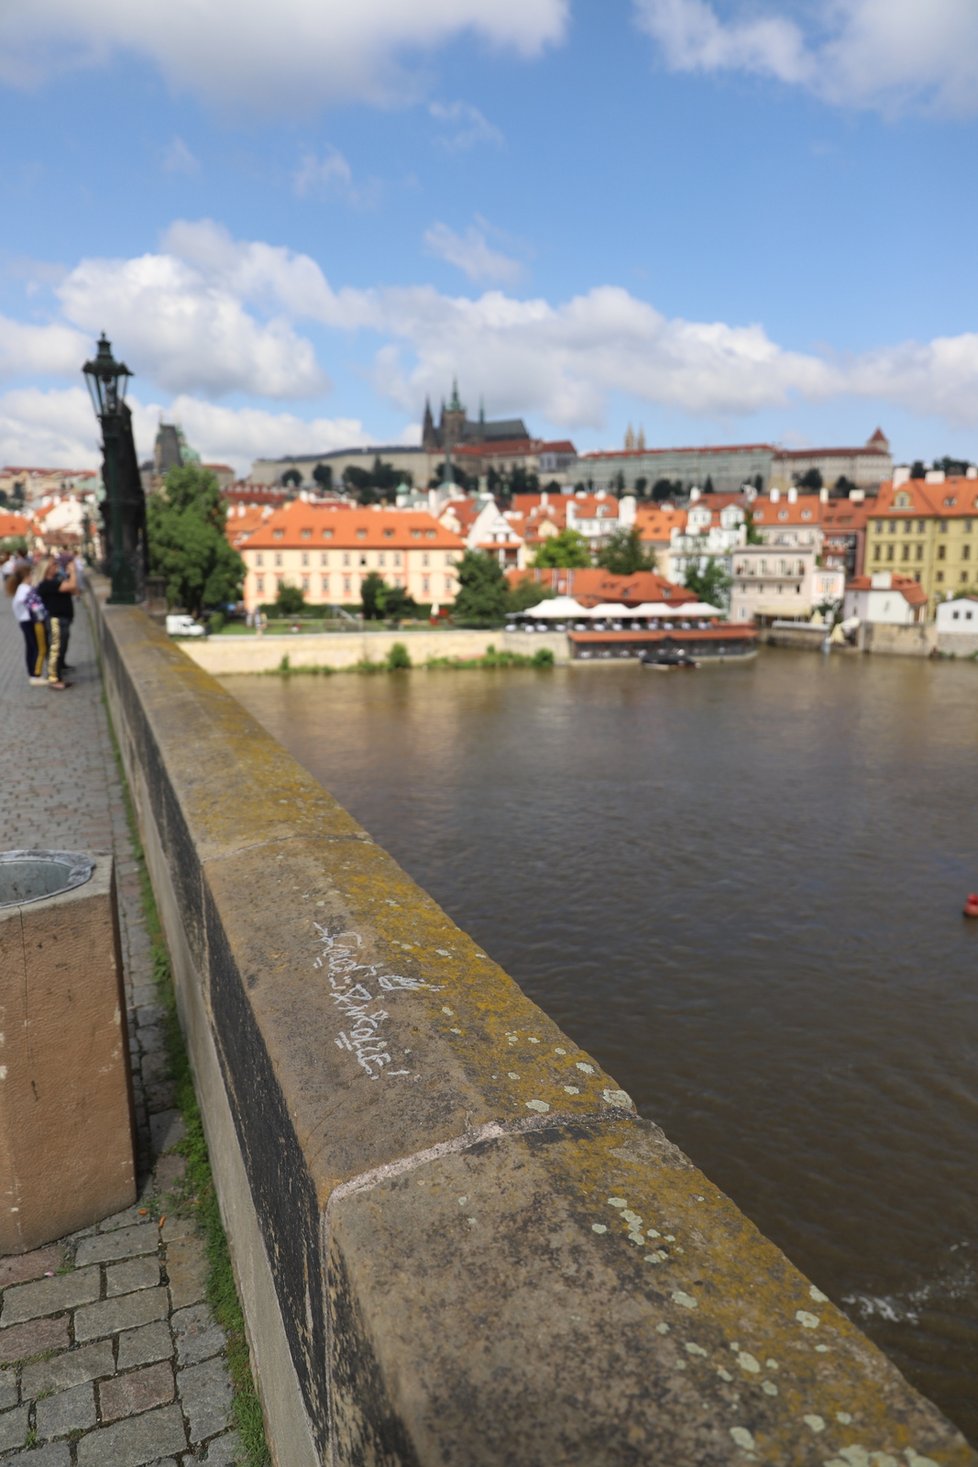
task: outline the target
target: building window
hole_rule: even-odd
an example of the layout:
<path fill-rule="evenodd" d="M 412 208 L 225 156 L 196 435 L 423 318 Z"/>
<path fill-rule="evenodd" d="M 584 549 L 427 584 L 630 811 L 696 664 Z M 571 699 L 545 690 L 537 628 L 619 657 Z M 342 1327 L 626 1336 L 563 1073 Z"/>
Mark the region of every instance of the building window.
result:
<path fill-rule="evenodd" d="M 282 556 L 281 552 L 275 552 L 274 559 L 274 563 L 276 567 L 280 567 L 282 564 Z"/>
<path fill-rule="evenodd" d="M 330 579 L 328 574 L 322 574 L 320 579 L 321 581 L 321 591 L 324 595 L 329 593 Z"/>
<path fill-rule="evenodd" d="M 343 552 L 342 562 L 344 566 L 350 566 L 350 556 L 349 552 Z"/>
<path fill-rule="evenodd" d="M 383 568 L 386 564 L 386 556 L 384 551 L 379 551 L 377 557 L 377 565 Z"/>
<path fill-rule="evenodd" d="M 966 560 L 970 559 L 971 547 L 969 544 L 964 544 L 961 549 L 961 556 L 962 560 Z"/>
<path fill-rule="evenodd" d="M 320 559 L 320 563 L 322 567 L 328 565 L 328 552 L 321 552 Z"/>
<path fill-rule="evenodd" d="M 887 561 L 893 561 L 894 557 L 894 546 L 889 544 L 886 548 L 887 553 L 886 556 Z"/>
<path fill-rule="evenodd" d="M 393 539 L 394 535 L 394 531 L 393 528 L 385 528 L 383 531 L 383 535 L 385 539 Z"/>
<path fill-rule="evenodd" d="M 429 594 L 430 590 L 430 576 L 426 575 L 422 577 L 422 590 L 423 594 Z"/>
<path fill-rule="evenodd" d="M 946 545 L 940 545 L 937 550 L 937 560 L 943 560 L 946 558 Z"/>
<path fill-rule="evenodd" d="M 901 547 L 901 559 L 906 562 L 910 557 L 910 546 L 904 543 Z"/>
<path fill-rule="evenodd" d="M 365 528 L 358 528 L 356 531 L 356 538 L 359 540 L 366 540 L 367 532 Z"/>
<path fill-rule="evenodd" d="M 444 580 L 444 592 L 445 596 L 451 596 L 453 589 L 453 583 L 451 578 L 445 575 Z"/>
<path fill-rule="evenodd" d="M 896 532 L 896 520 L 890 520 L 888 526 L 890 535 Z"/>
<path fill-rule="evenodd" d="M 332 528 L 324 528 L 321 533 L 323 539 L 332 539 L 334 532 Z"/>
<path fill-rule="evenodd" d="M 919 561 L 923 559 L 923 551 L 924 549 L 923 545 L 918 543 L 915 547 L 915 558 Z"/>
<path fill-rule="evenodd" d="M 311 539 L 312 532 L 310 528 L 305 528 L 300 531 L 300 538 L 303 540 L 307 540 Z"/>
<path fill-rule="evenodd" d="M 394 565 L 399 568 L 402 564 L 402 557 L 401 552 L 395 552 L 394 557 Z"/>
<path fill-rule="evenodd" d="M 424 552 L 422 555 L 422 564 L 424 567 L 428 567 L 430 558 L 428 553 Z"/>
<path fill-rule="evenodd" d="M 308 592 L 310 589 L 310 579 L 309 575 L 303 575 L 301 578 L 303 592 Z"/>
<path fill-rule="evenodd" d="M 258 568 L 263 566 L 263 552 L 256 552 L 255 563 Z"/>
<path fill-rule="evenodd" d="M 348 595 L 351 593 L 352 585 L 351 577 L 348 575 L 344 575 L 343 580 L 343 589 L 345 594 Z"/>
<path fill-rule="evenodd" d="M 277 540 L 282 540 L 284 536 L 284 532 L 281 528 L 277 528 L 273 530 L 273 538 Z"/>
<path fill-rule="evenodd" d="M 256 578 L 256 588 L 259 593 L 264 593 L 264 576 L 259 574 Z"/>
<path fill-rule="evenodd" d="M 935 578 L 937 583 L 943 583 L 945 578 L 943 571 L 938 571 Z"/>
<path fill-rule="evenodd" d="M 368 557 L 366 553 L 361 553 L 359 559 L 359 565 L 362 567 L 367 567 L 368 563 Z"/>
<path fill-rule="evenodd" d="M 309 563 L 309 556 L 308 552 L 304 551 L 301 556 L 301 563 L 303 567 L 308 567 Z"/>
<path fill-rule="evenodd" d="M 925 530 L 925 522 L 922 520 L 917 520 L 917 533 L 923 534 Z"/>

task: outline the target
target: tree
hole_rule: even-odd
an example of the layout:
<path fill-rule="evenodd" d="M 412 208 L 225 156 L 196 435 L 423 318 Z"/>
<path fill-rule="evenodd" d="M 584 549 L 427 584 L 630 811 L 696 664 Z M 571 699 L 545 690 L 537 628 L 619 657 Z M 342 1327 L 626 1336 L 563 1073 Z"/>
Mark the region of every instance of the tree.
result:
<path fill-rule="evenodd" d="M 744 522 L 746 529 L 746 544 L 751 545 L 763 543 L 762 537 L 756 527 L 754 520 L 752 511 L 748 509 L 745 514 Z"/>
<path fill-rule="evenodd" d="M 721 563 L 714 557 L 710 556 L 702 570 L 691 568 L 687 570 L 684 583 L 687 589 L 691 591 L 696 599 L 726 609 L 731 585 L 731 578 L 724 569 Z"/>
<path fill-rule="evenodd" d="M 507 608 L 507 587 L 503 571 L 494 557 L 479 551 L 466 551 L 456 568 L 459 590 L 453 608 L 453 620 L 459 625 L 473 627 L 492 627 L 503 624 Z"/>
<path fill-rule="evenodd" d="M 656 567 L 655 553 L 643 547 L 637 525 L 628 529 L 622 528 L 612 533 L 605 544 L 599 551 L 596 558 L 598 565 L 614 575 L 630 575 L 640 571 L 653 571 Z"/>
<path fill-rule="evenodd" d="M 620 471 L 613 475 L 609 486 L 614 494 L 619 497 L 625 492 L 626 483 L 624 473 Z"/>
<path fill-rule="evenodd" d="M 934 461 L 933 468 L 944 472 L 947 477 L 955 477 L 964 476 L 971 465 L 970 461 L 946 456 Z"/>
<path fill-rule="evenodd" d="M 644 498 L 648 487 L 648 477 L 640 476 L 635 479 L 634 487 L 637 498 Z"/>
<path fill-rule="evenodd" d="M 361 582 L 361 597 L 364 620 L 384 620 L 397 622 L 416 613 L 417 605 L 415 601 L 404 588 L 387 584 L 377 572 L 370 572 Z"/>
<path fill-rule="evenodd" d="M 275 602 L 276 614 L 287 619 L 302 615 L 305 610 L 305 597 L 302 589 L 283 581 L 278 587 Z"/>
<path fill-rule="evenodd" d="M 182 606 L 196 618 L 206 606 L 220 607 L 239 599 L 246 569 L 240 555 L 229 544 L 225 535 L 226 509 L 215 475 L 196 464 L 170 469 L 161 492 L 148 497 L 147 516 L 150 574 L 164 579 L 167 606 Z"/>
<path fill-rule="evenodd" d="M 677 491 L 677 487 L 670 479 L 661 476 L 653 485 L 652 490 L 652 499 L 658 503 L 673 497 Z"/>
<path fill-rule="evenodd" d="M 913 480 L 921 480 L 925 479 L 927 470 L 923 462 L 919 460 L 915 460 L 911 467 L 909 477 Z"/>
<path fill-rule="evenodd" d="M 331 465 L 319 463 L 315 466 L 312 476 L 314 481 L 324 492 L 332 489 L 333 485 L 333 474 Z"/>
<path fill-rule="evenodd" d="M 535 556 L 533 563 L 535 567 L 558 568 L 586 568 L 591 566 L 592 562 L 587 540 L 580 532 L 572 529 L 564 529 L 554 536 L 549 537 L 542 542 Z"/>
<path fill-rule="evenodd" d="M 371 571 L 363 579 L 361 583 L 361 600 L 363 616 L 365 621 L 383 619 L 384 612 L 383 603 L 383 593 L 385 589 L 385 583 L 382 577 L 375 571 Z"/>
<path fill-rule="evenodd" d="M 819 491 L 823 486 L 823 480 L 821 472 L 817 468 L 813 467 L 800 477 L 798 483 L 798 487 L 810 491 Z"/>
<path fill-rule="evenodd" d="M 703 494 L 715 492 L 712 478 L 709 474 L 706 477 L 703 487 Z"/>
<path fill-rule="evenodd" d="M 507 611 L 519 613 L 546 600 L 553 599 L 557 593 L 550 587 L 544 586 L 533 580 L 528 579 L 520 582 L 509 589 L 507 599 Z"/>
<path fill-rule="evenodd" d="M 837 479 L 831 491 L 832 496 L 838 498 L 849 497 L 857 487 L 846 475 L 840 475 Z"/>
<path fill-rule="evenodd" d="M 281 484 L 285 487 L 291 486 L 297 488 L 301 487 L 302 479 L 301 475 L 297 469 L 292 468 L 285 471 L 281 476 Z"/>

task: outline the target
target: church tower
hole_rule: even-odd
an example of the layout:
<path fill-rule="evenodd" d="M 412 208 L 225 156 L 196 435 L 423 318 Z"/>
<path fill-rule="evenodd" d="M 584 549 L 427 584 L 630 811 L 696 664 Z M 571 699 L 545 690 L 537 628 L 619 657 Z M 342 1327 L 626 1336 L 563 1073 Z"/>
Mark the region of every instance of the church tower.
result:
<path fill-rule="evenodd" d="M 453 380 L 452 396 L 447 407 L 442 409 L 441 424 L 441 437 L 442 447 L 448 450 L 464 441 L 466 434 L 467 417 L 466 410 L 459 397 L 457 378 Z"/>
<path fill-rule="evenodd" d="M 437 451 L 438 442 L 429 400 L 426 395 L 424 414 L 422 426 L 421 441 L 422 448 L 429 453 Z"/>

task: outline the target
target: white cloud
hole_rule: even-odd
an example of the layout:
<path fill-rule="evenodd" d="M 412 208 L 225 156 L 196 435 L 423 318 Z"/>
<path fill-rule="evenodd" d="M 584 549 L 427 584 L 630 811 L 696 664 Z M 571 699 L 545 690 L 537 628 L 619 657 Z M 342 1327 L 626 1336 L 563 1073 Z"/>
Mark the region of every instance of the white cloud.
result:
<path fill-rule="evenodd" d="M 191 176 L 199 173 L 200 169 L 199 161 L 181 137 L 175 135 L 164 150 L 162 156 L 162 166 L 164 172 Z"/>
<path fill-rule="evenodd" d="M 100 463 L 99 430 L 86 389 L 81 385 L 68 389 L 46 392 L 36 388 L 22 388 L 0 395 L 0 463 L 42 467 L 95 468 Z"/>
<path fill-rule="evenodd" d="M 262 0 L 217 0 L 203 7 L 198 0 L 141 0 L 135 5 L 112 0 L 31 0 L 30 5 L 6 5 L 0 13 L 0 82 L 18 86 L 37 84 L 67 69 L 102 65 L 121 52 L 143 57 L 156 64 L 175 87 L 232 104 L 246 98 L 249 110 L 306 110 L 349 100 L 387 103 L 414 98 L 419 85 L 407 66 L 417 55 L 469 36 L 529 59 L 564 38 L 570 0 L 384 0 L 359 0 L 355 6 L 316 0 L 280 0 L 272 7 Z"/>
<path fill-rule="evenodd" d="M 0 316 L 0 377 L 43 375 L 69 375 L 80 370 L 88 355 L 91 344 L 85 336 L 62 324 L 35 325 Z"/>
<path fill-rule="evenodd" d="M 822 0 L 813 0 L 803 12 L 808 24 L 786 15 L 786 0 L 768 0 L 759 14 L 757 5 L 740 0 L 733 19 L 722 19 L 713 0 L 633 0 L 637 23 L 660 47 L 667 65 L 674 70 L 712 72 L 726 70 L 773 76 L 784 83 L 803 86 L 829 103 L 896 111 L 913 105 L 961 115 L 978 112 L 978 5 L 966 0 Z"/>
<path fill-rule="evenodd" d="M 499 146 L 503 143 L 503 133 L 493 124 L 473 105 L 459 101 L 449 103 L 432 102 L 429 106 L 429 115 L 445 128 L 439 138 L 441 145 L 453 151 L 462 151 L 479 144 L 487 143 Z"/>
<path fill-rule="evenodd" d="M 328 384 L 310 343 L 297 335 L 281 315 L 261 322 L 248 313 L 234 292 L 171 254 L 156 254 L 128 260 L 85 260 L 68 273 L 56 291 L 70 323 L 93 334 L 104 328 L 110 337 L 125 342 L 125 350 L 145 374 L 169 391 L 197 391 L 219 395 L 240 391 L 276 398 L 299 398 L 323 392 Z"/>
<path fill-rule="evenodd" d="M 858 394 L 884 398 L 897 403 L 914 413 L 932 415 L 955 427 L 978 428 L 978 333 L 965 333 L 955 337 L 937 338 L 930 342 L 908 342 L 866 353 L 855 361 L 849 374 L 850 390 Z"/>
<path fill-rule="evenodd" d="M 288 453 L 325 452 L 366 444 L 371 441 L 360 420 L 316 418 L 309 420 L 292 413 L 276 413 L 257 408 L 231 408 L 204 402 L 198 398 L 180 395 L 167 405 L 164 415 L 167 421 L 176 421 L 181 425 L 188 441 L 205 461 L 230 463 L 241 473 L 246 472 L 256 457 L 277 457 Z"/>
<path fill-rule="evenodd" d="M 327 147 L 320 157 L 311 152 L 304 155 L 293 177 L 293 184 L 296 195 L 301 198 L 325 198 L 331 195 L 338 195 L 356 208 L 376 207 L 380 194 L 380 183 L 375 179 L 361 185 L 355 183 L 351 166 L 343 155 L 335 148 Z"/>
<path fill-rule="evenodd" d="M 430 253 L 459 269 L 473 282 L 494 281 L 514 283 L 521 277 L 523 270 L 520 262 L 492 248 L 486 239 L 489 228 L 485 221 L 479 220 L 460 235 L 443 223 L 437 222 L 428 229 L 424 236 L 425 245 Z"/>

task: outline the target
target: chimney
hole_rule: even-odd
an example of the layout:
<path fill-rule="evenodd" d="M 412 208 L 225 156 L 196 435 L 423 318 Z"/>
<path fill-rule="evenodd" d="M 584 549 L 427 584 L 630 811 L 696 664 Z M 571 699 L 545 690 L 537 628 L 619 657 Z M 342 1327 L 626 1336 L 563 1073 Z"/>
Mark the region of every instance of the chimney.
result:
<path fill-rule="evenodd" d="M 770 492 L 770 502 L 774 504 L 780 501 L 780 491 L 776 488 L 772 488 Z"/>
<path fill-rule="evenodd" d="M 798 496 L 797 487 L 792 486 L 787 491 L 787 502 L 793 504 L 797 502 Z"/>
<path fill-rule="evenodd" d="M 829 500 L 829 489 L 823 486 L 819 491 L 819 500 L 821 504 L 826 504 Z"/>

